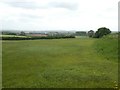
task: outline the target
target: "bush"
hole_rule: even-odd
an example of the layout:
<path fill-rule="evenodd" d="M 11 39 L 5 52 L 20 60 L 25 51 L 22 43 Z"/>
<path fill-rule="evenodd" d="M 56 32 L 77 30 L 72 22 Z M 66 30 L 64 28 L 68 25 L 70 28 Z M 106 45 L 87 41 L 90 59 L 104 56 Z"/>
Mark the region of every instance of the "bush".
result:
<path fill-rule="evenodd" d="M 67 38 L 75 38 L 75 36 L 63 36 L 59 37 L 55 36 L 48 36 L 46 37 L 26 37 L 28 38 L 24 37 L 2 37 L 2 40 L 30 40 L 43 39 L 61 39 L 64 38 L 62 39 Z"/>
<path fill-rule="evenodd" d="M 105 27 L 102 27 L 98 29 L 98 32 L 97 30 L 94 37 L 96 38 L 100 38 L 104 36 L 105 35 L 107 35 L 111 33 L 110 29 L 109 29 Z"/>
<path fill-rule="evenodd" d="M 97 52 L 95 52 L 101 55 L 108 60 L 112 60 L 117 61 L 118 59 L 118 39 L 109 37 L 109 36 L 110 35 L 106 36 L 100 39 L 96 40 L 96 42 L 94 44 L 94 48 L 95 48 Z"/>

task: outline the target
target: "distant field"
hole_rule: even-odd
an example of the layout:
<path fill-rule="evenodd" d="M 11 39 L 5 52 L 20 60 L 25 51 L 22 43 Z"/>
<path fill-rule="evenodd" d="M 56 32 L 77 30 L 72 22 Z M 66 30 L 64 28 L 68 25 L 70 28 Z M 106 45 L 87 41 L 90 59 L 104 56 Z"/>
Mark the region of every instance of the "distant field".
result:
<path fill-rule="evenodd" d="M 27 36 L 23 36 L 13 35 L 0 35 L 0 37 L 25 37 Z"/>
<path fill-rule="evenodd" d="M 75 38 L 90 38 L 87 36 L 75 36 Z"/>
<path fill-rule="evenodd" d="M 111 50 L 112 47 L 115 48 L 117 47 L 117 42 L 113 40 L 109 40 L 95 39 L 84 38 L 84 39 L 79 38 L 77 39 L 64 39 L 42 40 L 33 40 L 26 41 L 28 40 L 20 41 L 2 41 L 3 47 L 3 52 L 2 50 L 3 58 L 2 62 L 3 68 L 3 87 L 16 88 L 14 87 L 20 88 L 18 87 L 22 88 L 26 87 L 33 88 L 113 88 L 117 86 L 118 78 L 118 65 L 116 55 L 117 49 L 113 50 Z M 104 52 L 100 52 L 99 49 L 102 49 L 100 48 L 104 48 Z M 100 42 L 104 43 L 106 44 L 101 44 Z M 109 43 L 106 41 L 110 41 Z M 108 56 L 107 58 L 105 57 Z"/>

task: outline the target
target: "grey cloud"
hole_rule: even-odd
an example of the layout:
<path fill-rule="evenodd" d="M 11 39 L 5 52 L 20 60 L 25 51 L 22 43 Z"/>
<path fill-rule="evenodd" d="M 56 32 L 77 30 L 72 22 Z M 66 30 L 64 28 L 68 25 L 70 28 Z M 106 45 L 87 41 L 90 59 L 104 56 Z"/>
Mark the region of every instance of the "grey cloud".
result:
<path fill-rule="evenodd" d="M 13 7 L 17 7 L 29 9 L 33 9 L 42 8 L 46 8 L 39 5 L 39 7 L 36 3 L 32 2 L 7 2 L 5 3 Z"/>
<path fill-rule="evenodd" d="M 71 10 L 77 10 L 78 8 L 78 7 L 77 3 L 71 3 L 67 2 L 69 3 L 65 2 L 52 2 L 48 4 L 50 7 L 57 8 L 63 8 Z"/>
<path fill-rule="evenodd" d="M 64 8 L 70 10 L 77 10 L 78 8 L 78 4 L 77 3 L 63 2 L 49 2 L 44 5 L 42 5 L 39 3 L 40 4 L 33 2 L 24 2 L 26 1 L 22 2 L 17 2 L 13 1 L 15 2 L 4 2 L 4 3 L 9 5 L 13 7 L 16 7 L 28 9 L 42 9 L 55 8 Z"/>

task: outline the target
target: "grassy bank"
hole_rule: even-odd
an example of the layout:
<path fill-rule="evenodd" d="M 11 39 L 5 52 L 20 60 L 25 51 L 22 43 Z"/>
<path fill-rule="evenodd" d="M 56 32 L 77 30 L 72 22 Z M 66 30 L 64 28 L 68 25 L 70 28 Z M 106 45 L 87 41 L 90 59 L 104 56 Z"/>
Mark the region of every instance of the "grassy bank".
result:
<path fill-rule="evenodd" d="M 112 34 L 114 35 L 109 35 L 104 37 L 100 39 L 95 42 L 95 46 L 97 53 L 101 54 L 100 55 L 104 57 L 108 60 L 112 60 L 117 62 L 118 60 L 118 39 L 117 35 Z"/>
<path fill-rule="evenodd" d="M 79 39 L 63 39 L 43 40 L 34 40 L 14 41 L 3 41 L 3 52 L 2 50 L 3 58 L 3 63 L 2 61 L 3 69 L 3 87 L 11 87 L 13 88 L 18 87 L 22 88 L 26 87 L 33 88 L 72 88 L 112 88 L 116 86 L 118 78 L 118 71 L 117 62 L 115 62 L 112 59 L 117 58 L 112 56 L 111 56 L 111 60 L 106 60 L 108 59 L 103 56 L 99 54 L 101 53 L 96 53 L 95 44 L 95 42 L 99 42 L 99 39 L 91 39 L 87 38 L 81 39 L 77 38 Z M 98 45 L 96 46 L 98 46 L 102 43 L 98 43 Z"/>

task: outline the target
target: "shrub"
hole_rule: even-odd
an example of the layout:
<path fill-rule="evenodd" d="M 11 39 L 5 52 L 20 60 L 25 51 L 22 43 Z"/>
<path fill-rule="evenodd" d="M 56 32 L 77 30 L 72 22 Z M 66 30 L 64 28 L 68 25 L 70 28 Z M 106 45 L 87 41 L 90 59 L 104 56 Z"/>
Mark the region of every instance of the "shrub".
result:
<path fill-rule="evenodd" d="M 102 28 L 99 28 L 96 32 L 94 37 L 96 38 L 100 38 L 103 37 L 103 36 L 111 33 L 110 29 L 109 29 L 105 27 L 100 27 Z"/>

